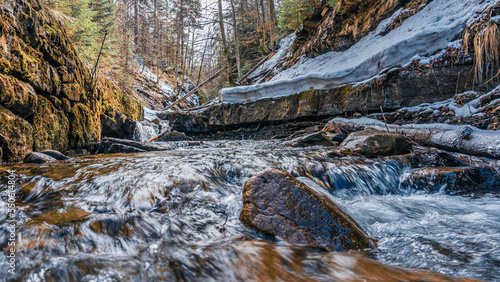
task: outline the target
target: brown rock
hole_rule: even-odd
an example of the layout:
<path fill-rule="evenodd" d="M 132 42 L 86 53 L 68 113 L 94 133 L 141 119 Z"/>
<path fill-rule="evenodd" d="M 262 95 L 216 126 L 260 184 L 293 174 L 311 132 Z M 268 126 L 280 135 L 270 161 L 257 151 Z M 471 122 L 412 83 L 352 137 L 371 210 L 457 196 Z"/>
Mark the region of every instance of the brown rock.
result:
<path fill-rule="evenodd" d="M 287 172 L 275 169 L 268 169 L 251 177 L 245 184 L 243 191 L 243 198 L 244 204 L 240 215 L 240 219 L 244 225 L 258 230 L 266 234 L 278 236 L 291 244 L 306 244 L 327 249 L 331 251 L 371 248 L 372 243 L 356 223 L 326 196 L 322 195 L 296 180 Z"/>
<path fill-rule="evenodd" d="M 64 212 L 60 212 L 56 210 L 44 213 L 40 215 L 33 217 L 32 220 L 37 223 L 45 222 L 49 224 L 57 224 L 70 222 L 77 221 L 85 220 L 88 215 L 92 214 L 79 209 L 71 209 Z"/>

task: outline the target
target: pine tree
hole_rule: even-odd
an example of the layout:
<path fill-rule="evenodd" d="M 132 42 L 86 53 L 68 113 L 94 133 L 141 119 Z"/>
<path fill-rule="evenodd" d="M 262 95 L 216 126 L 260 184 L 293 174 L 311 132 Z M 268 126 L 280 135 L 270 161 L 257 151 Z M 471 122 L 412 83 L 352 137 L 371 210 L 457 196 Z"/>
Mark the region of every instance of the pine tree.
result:
<path fill-rule="evenodd" d="M 93 18 L 92 16 L 92 21 L 97 24 L 100 33 L 103 34 L 111 31 L 115 24 L 115 16 L 116 8 L 113 0 L 92 0 L 91 4 L 91 8 L 94 13 Z"/>
<path fill-rule="evenodd" d="M 319 1 L 317 0 L 283 0 L 280 5 L 279 9 L 278 26 L 281 31 L 285 33 L 291 30 L 295 30 L 301 27 L 303 23 L 303 19 L 309 14 L 311 13 L 314 7 Z"/>

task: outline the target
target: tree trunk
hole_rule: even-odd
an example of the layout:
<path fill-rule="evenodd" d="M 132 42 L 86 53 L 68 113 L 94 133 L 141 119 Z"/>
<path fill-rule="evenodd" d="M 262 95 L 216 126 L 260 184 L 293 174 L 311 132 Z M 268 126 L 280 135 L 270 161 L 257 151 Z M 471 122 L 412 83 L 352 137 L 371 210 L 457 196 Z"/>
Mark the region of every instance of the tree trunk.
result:
<path fill-rule="evenodd" d="M 262 53 L 267 54 L 269 53 L 269 49 L 267 45 L 267 32 L 266 23 L 265 8 L 263 0 L 260 0 L 261 11 L 262 15 L 261 20 L 262 32 L 263 44 L 261 47 L 262 50 L 261 51 Z"/>
<path fill-rule="evenodd" d="M 232 74 L 232 68 L 229 51 L 227 44 L 225 32 L 223 19 L 222 0 L 218 0 L 218 5 L 219 9 L 218 14 L 219 12 L 219 21 L 221 37 L 223 45 L 223 52 L 226 58 L 227 62 L 227 76 L 229 84 L 232 87 L 236 86 Z"/>
<path fill-rule="evenodd" d="M 255 0 L 255 8 L 257 19 L 256 17 L 257 27 L 257 31 L 259 38 L 259 44 L 261 53 L 264 55 L 264 51 L 263 53 L 264 48 L 263 35 L 263 30 L 261 24 L 262 23 L 260 14 L 259 5 L 259 0 Z"/>
<path fill-rule="evenodd" d="M 199 70 L 197 78 L 196 84 L 198 87 L 200 79 L 203 66 L 204 60 L 204 59 L 206 52 L 209 40 L 208 41 L 208 37 L 207 40 L 205 44 L 204 50 L 202 54 Z"/>
<path fill-rule="evenodd" d="M 138 13 L 139 15 L 138 8 L 138 1 L 140 0 L 134 0 L 134 38 L 135 48 L 137 49 L 139 45 L 139 41 L 138 39 L 139 35 L 138 28 Z"/>
<path fill-rule="evenodd" d="M 270 28 L 270 46 L 272 51 L 273 49 L 274 51 L 276 42 L 275 43 L 276 38 L 275 31 L 275 25 L 276 21 L 275 10 L 274 0 L 268 0 L 269 2 L 269 8 Z"/>
<path fill-rule="evenodd" d="M 235 10 L 234 4 L 234 0 L 230 0 L 231 8 L 232 12 L 233 32 L 233 37 L 235 48 L 235 53 L 237 68 L 238 78 L 241 77 L 241 67 L 239 50 L 239 46 L 237 36 L 237 26 Z"/>

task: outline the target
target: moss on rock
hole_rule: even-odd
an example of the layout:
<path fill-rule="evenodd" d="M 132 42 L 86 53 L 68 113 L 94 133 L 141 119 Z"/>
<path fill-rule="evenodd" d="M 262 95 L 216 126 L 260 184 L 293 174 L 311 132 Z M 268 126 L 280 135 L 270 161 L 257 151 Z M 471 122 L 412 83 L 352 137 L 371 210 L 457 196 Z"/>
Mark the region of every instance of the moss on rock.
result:
<path fill-rule="evenodd" d="M 142 106 L 133 96 L 128 95 L 104 78 L 99 78 L 96 88 L 89 71 L 79 59 L 63 26 L 36 0 L 0 0 L 0 83 L 0 105 L 2 109 L 1 115 L 4 135 L 0 138 L 0 147 L 2 151 L 2 161 L 21 161 L 30 150 L 54 149 L 63 151 L 71 147 L 85 146 L 94 139 L 100 139 L 101 130 L 100 117 L 103 112 L 113 116 L 117 113 L 123 113 L 127 118 L 142 119 Z M 16 135 L 20 142 L 12 141 Z"/>
<path fill-rule="evenodd" d="M 4 107 L 0 106 L 0 128 L 0 148 L 2 152 L 2 160 L 9 162 L 17 162 L 22 161 L 32 148 L 32 127 L 28 122 L 20 118 Z"/>

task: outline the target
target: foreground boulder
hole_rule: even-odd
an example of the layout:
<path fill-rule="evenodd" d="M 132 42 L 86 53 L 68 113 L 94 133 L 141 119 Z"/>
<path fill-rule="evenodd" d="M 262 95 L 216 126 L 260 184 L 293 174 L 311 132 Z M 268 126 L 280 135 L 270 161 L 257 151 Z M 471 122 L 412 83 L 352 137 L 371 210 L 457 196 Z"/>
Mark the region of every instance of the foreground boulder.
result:
<path fill-rule="evenodd" d="M 244 204 L 239 218 L 243 224 L 269 235 L 275 235 L 290 243 L 299 244 L 305 244 L 326 249 L 330 251 L 357 250 L 368 248 L 372 246 L 371 242 L 357 224 L 334 203 L 328 198 L 294 179 L 289 173 L 276 169 L 268 169 L 251 177 L 245 184 L 243 191 L 243 198 Z"/>
<path fill-rule="evenodd" d="M 410 147 L 404 135 L 402 135 L 368 129 L 352 133 L 344 140 L 340 146 L 340 153 L 345 155 L 354 154 L 364 155 L 368 157 L 390 155 L 396 155 L 408 153 Z"/>
<path fill-rule="evenodd" d="M 491 168 L 487 167 L 429 167 L 427 168 L 419 168 L 410 170 L 402 179 L 402 186 L 418 190 L 426 191 L 431 193 L 441 191 L 447 194 L 458 195 L 479 195 L 492 192 L 500 192 L 500 178 Z"/>
<path fill-rule="evenodd" d="M 298 147 L 319 146 L 336 146 L 339 144 L 338 143 L 331 140 L 329 135 L 335 135 L 330 133 L 329 133 L 321 131 L 319 132 L 314 133 L 301 137 L 299 137 L 283 143 L 284 146 L 289 147 Z"/>

